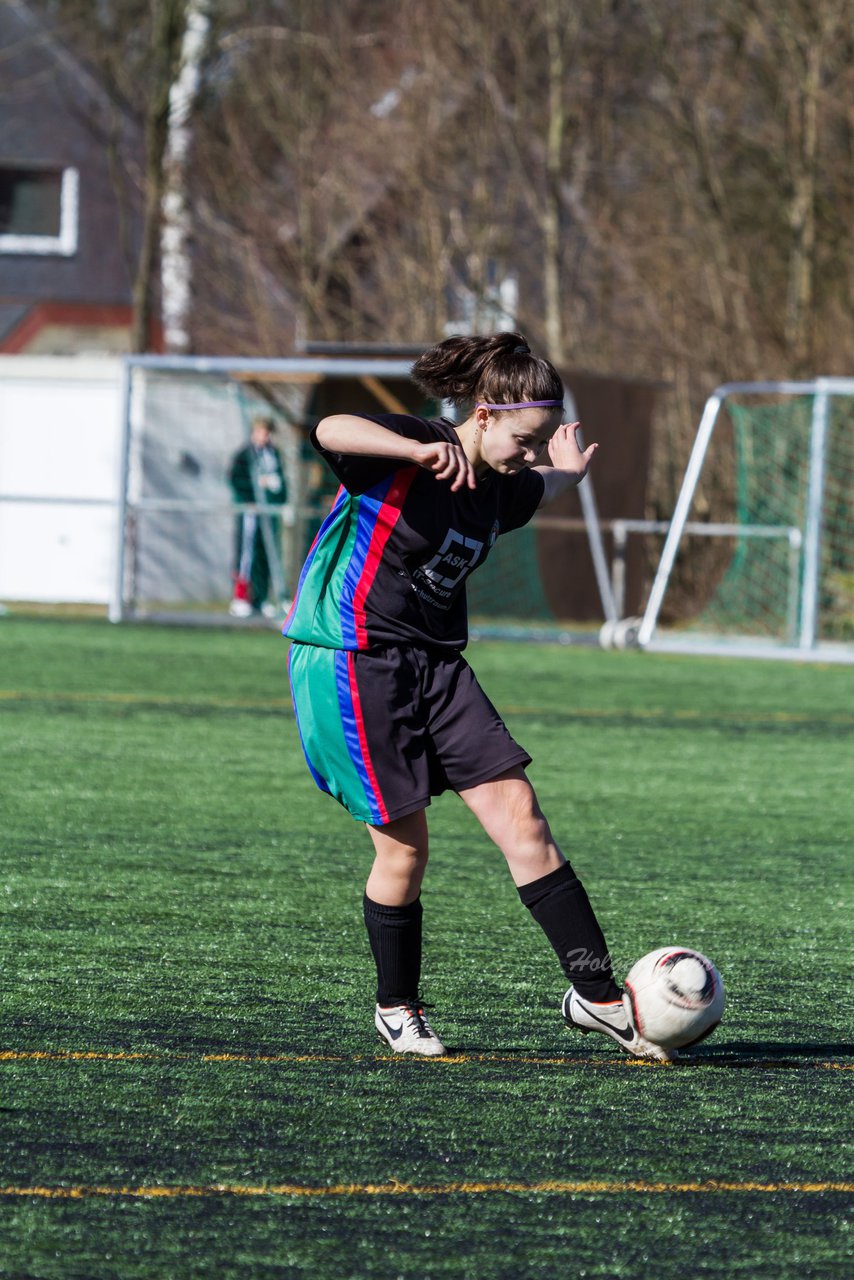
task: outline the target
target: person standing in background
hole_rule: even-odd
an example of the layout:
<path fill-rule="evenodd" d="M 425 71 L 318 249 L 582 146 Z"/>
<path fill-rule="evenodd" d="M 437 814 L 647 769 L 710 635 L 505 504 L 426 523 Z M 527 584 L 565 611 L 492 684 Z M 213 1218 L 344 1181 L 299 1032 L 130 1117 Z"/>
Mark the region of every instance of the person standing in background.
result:
<path fill-rule="evenodd" d="M 236 523 L 236 560 L 233 595 L 229 610 L 234 617 L 248 617 L 257 612 L 272 617 L 278 612 L 281 602 L 269 599 L 272 582 L 271 555 L 278 555 L 279 535 L 279 518 L 245 510 L 239 514 Z M 279 508 L 288 500 L 281 454 L 273 442 L 275 424 L 272 418 L 257 416 L 252 423 L 249 443 L 236 452 L 231 461 L 228 477 L 235 501 L 241 504 L 268 505 Z"/>

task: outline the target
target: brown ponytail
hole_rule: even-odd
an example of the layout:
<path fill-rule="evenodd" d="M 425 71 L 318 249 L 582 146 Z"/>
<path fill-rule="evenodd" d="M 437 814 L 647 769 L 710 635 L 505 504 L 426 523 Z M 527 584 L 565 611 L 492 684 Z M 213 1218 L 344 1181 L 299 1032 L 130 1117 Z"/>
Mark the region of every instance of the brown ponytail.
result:
<path fill-rule="evenodd" d="M 528 401 L 563 400 L 564 390 L 560 377 L 551 363 L 532 354 L 524 335 L 514 332 L 503 332 L 489 336 L 453 336 L 439 343 L 422 354 L 413 366 L 412 376 L 417 386 L 429 396 L 448 401 L 456 405 L 477 401 L 495 404 L 508 404 Z"/>

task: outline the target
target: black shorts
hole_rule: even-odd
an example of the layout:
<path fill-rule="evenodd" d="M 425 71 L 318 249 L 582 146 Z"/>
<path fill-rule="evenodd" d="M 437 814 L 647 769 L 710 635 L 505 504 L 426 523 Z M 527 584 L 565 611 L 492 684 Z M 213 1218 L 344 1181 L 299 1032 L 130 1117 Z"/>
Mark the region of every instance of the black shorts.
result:
<path fill-rule="evenodd" d="M 290 650 L 289 670 L 299 733 L 308 765 L 319 788 L 332 794 L 357 819 L 379 826 L 428 806 L 431 797 L 447 790 L 461 791 L 494 778 L 511 767 L 530 763 L 530 756 L 515 742 L 461 654 L 401 647 L 361 651 L 333 650 L 294 642 Z"/>

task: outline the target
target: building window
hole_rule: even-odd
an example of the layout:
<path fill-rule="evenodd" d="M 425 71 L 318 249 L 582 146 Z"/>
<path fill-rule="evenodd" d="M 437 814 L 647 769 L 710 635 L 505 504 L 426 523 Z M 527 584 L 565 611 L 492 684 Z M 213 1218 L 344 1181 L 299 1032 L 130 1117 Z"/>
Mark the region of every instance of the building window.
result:
<path fill-rule="evenodd" d="M 77 169 L 48 170 L 0 165 L 0 254 L 44 254 L 70 256 L 77 252 L 79 176 Z"/>

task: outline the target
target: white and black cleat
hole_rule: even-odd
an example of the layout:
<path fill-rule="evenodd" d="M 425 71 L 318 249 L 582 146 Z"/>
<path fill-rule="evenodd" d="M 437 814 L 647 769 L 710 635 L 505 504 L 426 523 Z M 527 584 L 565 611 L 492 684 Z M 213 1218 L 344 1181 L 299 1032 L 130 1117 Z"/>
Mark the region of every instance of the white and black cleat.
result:
<path fill-rule="evenodd" d="M 585 1034 L 592 1031 L 609 1036 L 626 1052 L 634 1056 L 670 1063 L 677 1055 L 677 1051 L 667 1049 L 644 1039 L 637 1031 L 632 1021 L 629 1002 L 626 996 L 613 1002 L 599 1003 L 585 1000 L 571 986 L 564 996 L 562 1010 L 565 1024 Z"/>
<path fill-rule="evenodd" d="M 409 1001 L 390 1007 L 376 1006 L 375 1023 L 379 1035 L 398 1053 L 410 1053 L 425 1056 L 440 1056 L 446 1053 L 445 1047 L 430 1026 L 425 1015 L 423 1004 L 417 1001 Z"/>

